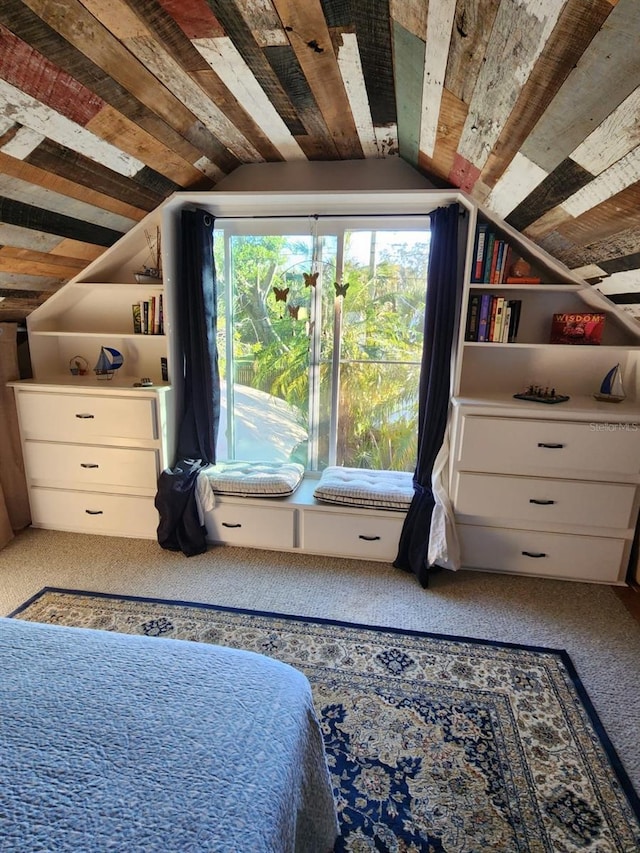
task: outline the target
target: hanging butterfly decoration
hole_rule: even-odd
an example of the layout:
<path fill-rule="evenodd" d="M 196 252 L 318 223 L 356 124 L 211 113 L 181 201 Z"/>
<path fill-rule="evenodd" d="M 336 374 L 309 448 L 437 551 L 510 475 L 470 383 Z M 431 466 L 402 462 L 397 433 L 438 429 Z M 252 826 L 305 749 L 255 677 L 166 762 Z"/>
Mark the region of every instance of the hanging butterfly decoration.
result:
<path fill-rule="evenodd" d="M 299 305 L 289 304 L 287 307 L 288 312 L 292 319 L 297 320 L 299 312 L 300 307 Z"/>
<path fill-rule="evenodd" d="M 317 281 L 319 274 L 318 270 L 313 273 L 309 273 L 303 272 L 304 281 L 305 283 L 305 287 L 316 287 Z"/>
<path fill-rule="evenodd" d="M 273 289 L 276 298 L 276 302 L 281 301 L 286 303 L 286 301 L 290 288 L 286 287 L 287 288 L 279 288 L 274 285 Z"/>
<path fill-rule="evenodd" d="M 340 296 L 344 297 L 346 296 L 346 292 L 350 284 L 347 282 L 340 284 L 338 282 L 334 282 L 334 287 L 336 292 L 336 296 Z"/>
<path fill-rule="evenodd" d="M 290 288 L 286 287 L 280 288 L 274 285 L 273 288 L 276 303 L 278 302 L 282 302 L 286 304 L 287 297 L 289 293 Z M 281 317 L 284 317 L 284 304 L 282 310 Z"/>

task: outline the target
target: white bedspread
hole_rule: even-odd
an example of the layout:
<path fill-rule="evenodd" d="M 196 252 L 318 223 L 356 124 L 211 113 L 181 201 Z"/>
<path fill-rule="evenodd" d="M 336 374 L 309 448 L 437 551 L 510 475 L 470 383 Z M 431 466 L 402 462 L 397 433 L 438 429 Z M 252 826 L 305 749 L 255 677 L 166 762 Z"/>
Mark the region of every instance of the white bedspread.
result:
<path fill-rule="evenodd" d="M 170 851 L 174 853 L 288 853 L 328 853 L 337 835 L 337 822 L 321 735 L 306 676 L 291 667 L 262 655 L 204 644 L 0 619 L 0 848 L 15 853 L 46 851 L 82 853 Z"/>

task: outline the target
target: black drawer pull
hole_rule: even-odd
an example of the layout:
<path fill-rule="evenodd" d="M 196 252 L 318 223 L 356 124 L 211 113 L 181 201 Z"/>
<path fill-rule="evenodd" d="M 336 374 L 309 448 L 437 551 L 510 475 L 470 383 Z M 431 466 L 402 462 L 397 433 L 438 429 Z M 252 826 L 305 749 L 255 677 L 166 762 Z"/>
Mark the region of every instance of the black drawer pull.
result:
<path fill-rule="evenodd" d="M 382 538 L 381 537 L 377 535 L 373 536 L 368 536 L 361 534 L 360 533 L 359 538 L 365 541 L 378 541 Z"/>
<path fill-rule="evenodd" d="M 78 413 L 74 416 L 79 419 L 94 419 L 95 415 L 88 413 Z"/>
<path fill-rule="evenodd" d="M 537 552 L 521 551 L 522 555 L 525 556 L 533 558 L 543 558 L 547 556 L 547 554 L 543 552 Z"/>
<path fill-rule="evenodd" d="M 85 513 L 91 515 L 98 515 L 103 514 L 103 511 L 99 510 L 91 510 L 87 509 L 86 508 Z"/>
<path fill-rule="evenodd" d="M 555 504 L 555 500 L 539 499 L 529 499 L 529 503 L 533 504 L 546 506 L 547 505 L 551 505 Z"/>
<path fill-rule="evenodd" d="M 561 449 L 565 447 L 565 445 L 561 443 L 538 443 L 538 448 L 553 449 Z"/>
<path fill-rule="evenodd" d="M 82 467 L 86 469 L 95 469 L 99 468 L 99 464 L 95 463 L 80 463 L 80 467 Z"/>
<path fill-rule="evenodd" d="M 243 524 L 239 523 L 232 523 L 222 522 L 222 526 L 224 527 L 231 528 L 241 528 Z"/>

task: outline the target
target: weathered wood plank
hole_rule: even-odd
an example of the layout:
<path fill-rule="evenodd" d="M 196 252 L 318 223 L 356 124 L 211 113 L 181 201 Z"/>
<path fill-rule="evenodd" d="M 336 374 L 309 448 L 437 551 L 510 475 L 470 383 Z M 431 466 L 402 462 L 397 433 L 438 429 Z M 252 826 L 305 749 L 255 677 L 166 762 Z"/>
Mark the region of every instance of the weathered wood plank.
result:
<path fill-rule="evenodd" d="M 381 128 L 397 125 L 397 112 L 393 72 L 393 65 L 390 59 L 392 55 L 392 33 L 390 19 L 389 0 L 360 0 L 351 4 L 351 11 L 366 91 L 369 109 L 374 127 Z"/>
<path fill-rule="evenodd" d="M 428 0 L 390 0 L 390 14 L 392 19 L 392 23 L 397 24 L 405 30 L 423 41 L 426 41 L 427 17 L 429 4 Z"/>
<path fill-rule="evenodd" d="M 57 276 L 61 278 L 68 279 L 78 274 L 86 265 L 86 260 L 67 258 L 51 254 L 4 246 L 0 248 L 0 272 L 13 273 L 18 275 L 25 274 L 48 276 Z"/>
<path fill-rule="evenodd" d="M 158 0 L 159 4 L 171 15 L 178 25 L 185 33 L 189 39 L 206 38 L 213 38 L 226 35 L 224 29 L 214 15 L 206 0 Z"/>
<path fill-rule="evenodd" d="M 501 133 L 522 89 L 543 49 L 545 42 L 551 33 L 566 0 L 524 0 L 519 3 L 501 3 L 497 13 L 484 60 L 478 76 L 459 148 L 459 155 L 481 170 L 484 166 Z"/>
<path fill-rule="evenodd" d="M 481 181 L 490 188 L 494 186 L 554 98 L 611 11 L 609 0 L 569 0 L 564 8 L 515 104 L 481 173 Z"/>
<path fill-rule="evenodd" d="M 303 134 L 295 137 L 309 160 L 319 159 L 330 160 L 338 159 L 338 154 L 333 140 L 291 46 L 288 42 L 283 46 L 271 46 L 264 48 L 265 56 L 283 89 L 296 111 Z"/>
<path fill-rule="evenodd" d="M 566 223 L 573 220 L 573 217 L 560 207 L 555 207 L 525 228 L 523 234 L 537 243 L 550 232 L 556 231 Z"/>
<path fill-rule="evenodd" d="M 433 157 L 436 141 L 441 102 L 447 65 L 447 59 L 455 11 L 456 0 L 440 0 L 440 3 L 429 3 L 425 52 L 425 61 L 422 79 L 422 108 L 420 134 L 420 151 L 429 157 Z"/>
<path fill-rule="evenodd" d="M 131 180 L 67 148 L 46 139 L 29 154 L 25 162 L 83 187 L 93 189 L 97 192 L 111 198 L 148 212 L 156 208 L 166 196 L 179 189 L 178 185 L 165 180 L 166 191 L 161 193 L 145 185 L 145 179 L 150 170 L 142 169 Z"/>
<path fill-rule="evenodd" d="M 451 34 L 444 86 L 458 99 L 469 106 L 478 77 L 486 52 L 489 39 L 501 0 L 458 0 L 455 11 L 454 26 Z"/>
<path fill-rule="evenodd" d="M 517 229 L 521 231 L 568 198 L 591 181 L 594 176 L 568 157 L 549 175 L 542 180 L 538 185 L 507 217 L 507 222 Z"/>
<path fill-rule="evenodd" d="M 25 127 L 20 127 L 11 140 L 4 143 L 0 142 L 0 149 L 3 153 L 16 159 L 23 160 L 27 158 L 32 152 L 36 148 L 46 139 L 40 134 Z"/>
<path fill-rule="evenodd" d="M 64 215 L 0 196 L 0 222 L 16 225 L 26 228 L 70 238 L 82 242 L 105 246 L 110 246 L 122 236 L 122 232 L 116 231 L 79 220 Z"/>
<path fill-rule="evenodd" d="M 340 156 L 347 159 L 362 158 L 362 151 L 335 55 L 331 47 L 331 39 L 319 0 L 308 0 L 303 7 L 290 0 L 274 0 L 274 4 L 285 27 L 290 27 L 289 39 L 320 110 L 331 133 Z"/>
<path fill-rule="evenodd" d="M 34 292 L 46 291 L 45 296 L 59 288 L 63 281 L 62 279 L 49 276 L 25 275 L 17 275 L 13 273 L 8 273 L 0 272 L 0 287 L 3 292 L 11 291 L 14 296 L 21 291 L 25 293 L 27 289 Z"/>
<path fill-rule="evenodd" d="M 358 45 L 358 40 L 355 34 L 344 32 L 342 36 L 337 56 L 338 64 L 364 156 L 369 157 L 383 156 L 383 152 L 378 150 L 378 145 L 369 104 Z"/>
<path fill-rule="evenodd" d="M 237 165 L 237 161 L 225 163 L 231 156 L 216 138 L 202 127 L 198 134 L 198 148 L 187 139 L 198 121 L 176 99 L 174 109 L 159 115 L 169 94 L 163 89 L 157 93 L 154 105 L 159 112 L 154 112 L 84 54 L 18 0 L 4 0 L 0 5 L 0 21 L 54 64 L 121 113 L 144 129 L 177 154 L 192 163 L 205 154 L 213 159 L 228 171 Z M 148 86 L 143 86 L 142 91 L 149 98 Z M 133 58 L 127 52 L 125 61 L 130 63 Z M 82 44 L 83 28 L 77 36 Z M 137 76 L 144 85 L 144 73 Z M 70 22 L 63 18 L 61 22 L 70 26 Z M 116 70 L 122 74 L 122 62 Z M 80 7 L 85 17 L 87 11 Z"/>
<path fill-rule="evenodd" d="M 66 257 L 81 258 L 86 266 L 89 261 L 93 261 L 105 251 L 104 247 L 89 244 L 70 239 L 62 239 L 51 252 L 52 255 L 58 255 Z"/>
<path fill-rule="evenodd" d="M 571 158 L 594 175 L 599 175 L 629 153 L 640 144 L 640 125 L 638 119 L 640 115 L 640 85 L 572 152 Z"/>
<path fill-rule="evenodd" d="M 258 45 L 262 48 L 274 46 L 288 45 L 288 40 L 277 15 L 270 0 L 235 0 L 236 6 L 245 21 Z"/>
<path fill-rule="evenodd" d="M 222 37 L 213 39 L 199 39 L 194 41 L 195 47 L 229 90 L 247 114 L 251 116 L 271 142 L 278 154 L 278 159 L 293 160 L 306 159 L 305 155 L 279 114 L 257 82 L 246 63 L 229 38 Z"/>
<path fill-rule="evenodd" d="M 602 172 L 594 179 L 563 202 L 561 207 L 575 217 L 576 217 L 615 195 L 626 187 L 640 180 L 640 145 L 624 157 Z"/>
<path fill-rule="evenodd" d="M 135 154 L 142 162 L 182 187 L 197 185 L 205 177 L 200 170 L 171 151 L 149 134 L 109 106 L 105 106 L 87 125 L 87 129 L 99 137 L 131 155 Z"/>
<path fill-rule="evenodd" d="M 13 118 L 31 129 L 96 161 L 121 174 L 131 177 L 143 166 L 142 161 L 100 138 L 88 129 L 78 125 L 4 81 L 0 79 L 0 99 L 11 112 Z"/>
<path fill-rule="evenodd" d="M 487 205 L 496 213 L 504 218 L 528 196 L 547 177 L 547 173 L 534 162 L 529 160 L 519 152 L 513 159 L 502 176 L 497 182 L 486 200 Z"/>
<path fill-rule="evenodd" d="M 640 85 L 640 64 L 638 60 L 638 45 L 640 41 L 640 17 L 636 0 L 620 0 L 607 17 L 605 24 L 593 39 L 544 114 L 522 146 L 522 153 L 549 173 L 561 162 L 626 98 Z"/>
<path fill-rule="evenodd" d="M 77 124 L 84 125 L 102 108 L 105 102 L 74 79 L 51 63 L 43 56 L 0 24 L 0 77 L 66 117 Z"/>
<path fill-rule="evenodd" d="M 576 218 L 571 218 L 566 225 L 558 226 L 557 230 L 578 245 L 585 245 L 593 242 L 614 239 L 620 234 L 632 228 L 638 228 L 640 224 L 640 182 L 636 182 L 615 195 L 610 199 L 592 208 Z"/>
<path fill-rule="evenodd" d="M 132 224 L 140 220 L 146 215 L 146 211 L 116 200 L 91 188 L 85 187 L 74 182 L 50 173 L 31 164 L 18 160 L 0 151 L 0 172 L 7 176 L 25 182 L 34 187 L 40 187 L 46 191 L 51 191 L 62 197 L 67 197 L 118 216 Z"/>
<path fill-rule="evenodd" d="M 61 240 L 57 235 L 38 232 L 30 229 L 7 223 L 0 222 L 0 245 L 44 252 L 52 252 Z"/>
<path fill-rule="evenodd" d="M 258 82 L 286 124 L 293 136 L 297 138 L 306 154 L 310 156 L 301 139 L 305 134 L 305 130 L 291 102 L 266 58 L 265 53 L 260 47 L 242 15 L 238 14 L 235 3 L 230 0 L 207 0 L 216 17 L 223 27 L 226 35 L 231 39 Z"/>
<path fill-rule="evenodd" d="M 458 144 L 467 115 L 467 105 L 444 87 L 442 95 L 436 142 L 433 156 L 430 160 L 429 172 L 446 181 L 454 168 Z M 424 166 L 425 162 L 421 153 L 420 163 Z"/>
<path fill-rule="evenodd" d="M 421 80 L 424 69 L 425 44 L 423 40 L 398 22 L 394 22 L 393 31 L 394 68 L 396 90 L 403 93 L 397 104 L 398 115 L 397 119 L 399 152 L 401 157 L 414 166 L 418 166 L 422 94 Z"/>

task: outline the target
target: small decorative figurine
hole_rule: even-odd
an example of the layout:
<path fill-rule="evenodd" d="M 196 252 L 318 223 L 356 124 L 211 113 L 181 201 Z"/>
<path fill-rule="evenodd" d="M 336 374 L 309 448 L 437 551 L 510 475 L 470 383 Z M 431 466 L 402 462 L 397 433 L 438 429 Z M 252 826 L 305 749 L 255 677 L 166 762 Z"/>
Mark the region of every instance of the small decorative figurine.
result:
<path fill-rule="evenodd" d="M 626 397 L 622 382 L 622 376 L 620 364 L 617 364 L 607 372 L 601 384 L 599 393 L 593 395 L 595 399 L 601 401 L 618 403 L 623 401 Z"/>

